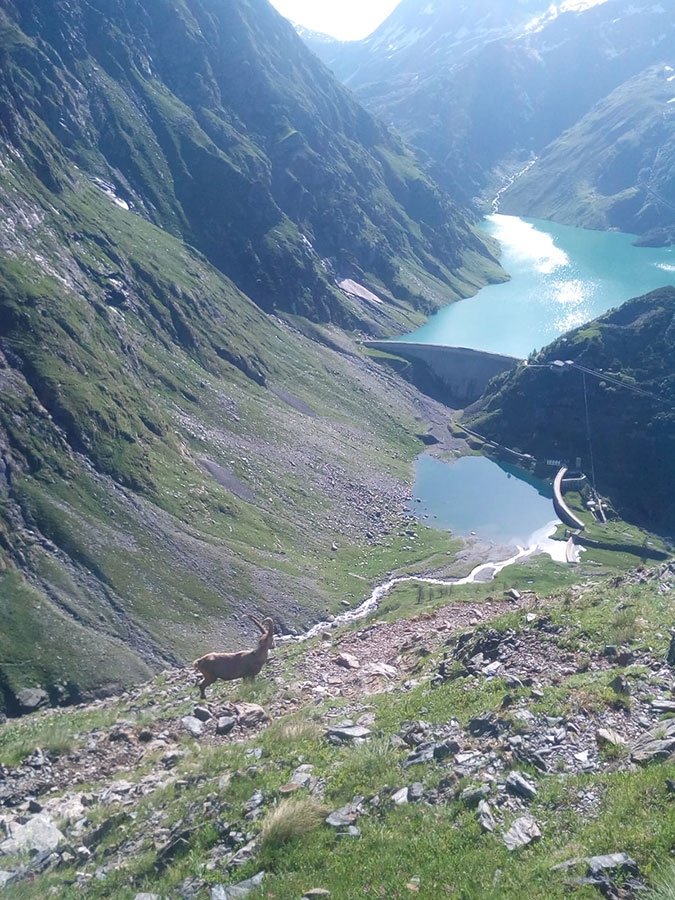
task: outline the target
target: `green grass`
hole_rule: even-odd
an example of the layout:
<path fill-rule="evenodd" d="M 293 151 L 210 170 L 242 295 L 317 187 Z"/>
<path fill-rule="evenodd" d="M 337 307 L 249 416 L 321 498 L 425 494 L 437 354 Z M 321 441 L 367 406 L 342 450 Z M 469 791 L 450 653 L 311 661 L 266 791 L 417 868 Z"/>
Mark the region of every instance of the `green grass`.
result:
<path fill-rule="evenodd" d="M 93 710 L 73 708 L 62 709 L 47 709 L 22 718 L 9 720 L 0 730 L 0 762 L 8 766 L 16 766 L 21 764 L 25 758 L 39 748 L 44 752 L 50 752 L 56 756 L 67 753 L 81 744 L 81 736 L 97 728 L 106 728 L 114 724 L 118 713 L 113 709 Z"/>
<path fill-rule="evenodd" d="M 675 839 L 675 807 L 667 784 L 675 775 L 675 763 L 660 763 L 644 768 L 626 767 L 625 753 L 607 755 L 608 768 L 596 774 L 532 774 L 539 792 L 527 807 L 541 827 L 543 839 L 527 848 L 509 853 L 500 837 L 518 813 L 506 807 L 496 807 L 500 826 L 495 834 L 482 834 L 474 813 L 456 795 L 433 807 L 425 804 L 396 807 L 388 799 L 392 792 L 419 779 L 430 788 L 451 771 L 452 759 L 404 770 L 402 763 L 411 748 L 395 748 L 388 739 L 407 722 L 421 720 L 440 727 L 454 718 L 465 728 L 471 716 L 496 711 L 509 720 L 500 703 L 508 691 L 502 680 L 461 676 L 433 689 L 425 680 L 441 654 L 426 659 L 419 684 L 406 690 L 363 698 L 358 709 L 376 712 L 369 742 L 335 747 L 324 739 L 325 715 L 340 705 L 332 699 L 278 719 L 251 741 L 201 746 L 191 739 L 182 742 L 186 753 L 175 770 L 180 784 L 168 786 L 141 800 L 122 834 L 111 836 L 86 871 L 100 865 L 100 853 L 117 853 L 121 841 L 141 839 L 136 851 L 102 882 L 87 883 L 86 897 L 133 897 L 140 890 L 171 894 L 182 879 L 195 875 L 216 883 L 242 880 L 263 869 L 267 872 L 262 888 L 249 895 L 255 900 L 270 896 L 293 900 L 314 886 L 346 900 L 359 896 L 424 897 L 433 900 L 442 896 L 480 900 L 556 900 L 571 897 L 592 900 L 596 889 L 569 886 L 572 878 L 585 874 L 583 862 L 570 870 L 551 868 L 569 859 L 622 851 L 636 859 L 657 900 L 668 898 L 670 870 L 662 868 Z M 617 629 L 639 630 L 630 640 L 648 643 L 659 657 L 658 633 L 672 617 L 672 601 L 649 585 L 588 587 L 551 598 L 541 613 L 562 629 L 540 637 L 562 647 L 581 646 L 588 655 L 597 654 Z M 544 699 L 532 698 L 527 687 L 514 692 L 535 715 L 574 715 L 604 710 L 617 699 L 608 684 L 619 669 L 598 673 L 581 671 L 545 688 Z M 205 865 L 219 841 L 219 821 L 238 822 L 250 797 L 258 790 L 263 794 L 263 817 L 246 825 L 248 832 L 262 836 L 263 849 L 254 860 L 232 873 Z M 149 836 L 157 820 L 166 828 L 178 827 L 190 830 L 189 847 L 159 876 L 153 871 L 156 851 Z M 41 745 L 48 737 L 51 710 L 45 715 L 9 724 L 3 734 L 14 733 L 11 745 L 3 747 L 4 758 L 18 759 L 31 745 Z M 67 870 L 6 890 L 9 900 L 37 898 L 53 887 L 56 900 L 74 898 Z M 360 837 L 341 837 L 323 823 L 325 810 L 340 807 L 358 795 L 364 797 L 365 811 L 357 820 Z M 323 802 L 310 798 L 304 789 L 287 801 L 278 790 L 303 762 L 327 785 Z M 262 684 L 262 679 L 242 691 L 227 685 L 227 695 L 266 702 L 285 685 Z M 513 612 L 490 624 L 499 629 L 531 627 L 522 612 Z M 291 678 L 294 658 L 304 650 L 297 646 L 277 650 L 280 668 Z M 143 698 L 120 704 L 110 716 L 142 715 Z M 71 719 L 73 732 L 99 726 L 96 719 Z M 594 798 L 591 812 L 579 814 L 580 795 Z M 105 811 L 94 809 L 91 820 L 100 821 Z M 255 747 L 263 750 L 259 758 L 246 752 Z M 641 613 L 650 610 L 652 618 L 641 623 Z M 627 677 L 643 677 L 627 668 Z M 213 810 L 206 822 L 203 809 Z M 513 763 L 507 760 L 501 778 Z M 368 802 L 377 794 L 379 805 Z"/>

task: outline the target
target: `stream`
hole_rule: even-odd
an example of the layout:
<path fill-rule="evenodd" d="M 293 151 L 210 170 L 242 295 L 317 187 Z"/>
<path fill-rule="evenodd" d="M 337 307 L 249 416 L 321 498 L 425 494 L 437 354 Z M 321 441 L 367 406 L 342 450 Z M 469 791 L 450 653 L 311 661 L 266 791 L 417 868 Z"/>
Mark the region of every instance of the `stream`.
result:
<path fill-rule="evenodd" d="M 330 621 L 323 621 L 313 626 L 301 635 L 290 635 L 274 636 L 278 643 L 304 641 L 315 637 L 326 631 L 361 620 L 377 610 L 381 602 L 397 585 L 408 582 L 415 582 L 438 586 L 464 585 L 478 583 L 487 583 L 493 580 L 502 569 L 539 551 L 547 552 L 558 561 L 564 559 L 564 542 L 550 540 L 550 535 L 558 523 L 554 522 L 533 536 L 538 541 L 527 547 L 518 547 L 516 553 L 506 559 L 479 564 L 464 578 L 442 579 L 419 575 L 410 575 L 396 576 L 376 586 L 368 597 L 356 608 L 337 615 Z"/>

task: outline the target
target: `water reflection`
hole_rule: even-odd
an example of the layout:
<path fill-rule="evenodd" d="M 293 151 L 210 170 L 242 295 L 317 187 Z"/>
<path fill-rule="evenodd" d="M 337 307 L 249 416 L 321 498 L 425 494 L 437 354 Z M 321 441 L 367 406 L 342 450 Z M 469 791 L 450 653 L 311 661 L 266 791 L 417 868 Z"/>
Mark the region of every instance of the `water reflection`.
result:
<path fill-rule="evenodd" d="M 430 318 L 429 322 L 403 339 L 436 344 L 474 348 L 524 358 L 533 350 L 540 349 L 568 330 L 579 326 L 630 299 L 675 282 L 675 247 L 651 248 L 633 246 L 634 236 L 615 232 L 592 231 L 540 220 L 529 220 L 496 214 L 484 219 L 484 229 L 499 241 L 502 251 L 501 264 L 512 280 L 501 284 L 485 286 L 476 296 L 444 308 Z"/>

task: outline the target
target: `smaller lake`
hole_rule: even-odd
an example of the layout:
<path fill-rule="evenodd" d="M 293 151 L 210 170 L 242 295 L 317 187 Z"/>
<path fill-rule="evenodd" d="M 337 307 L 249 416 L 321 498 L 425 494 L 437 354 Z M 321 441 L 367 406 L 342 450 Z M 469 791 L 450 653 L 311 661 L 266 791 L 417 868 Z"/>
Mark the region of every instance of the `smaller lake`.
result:
<path fill-rule="evenodd" d="M 440 530 L 451 530 L 456 536 L 467 537 L 475 534 L 478 539 L 491 544 L 527 547 L 539 542 L 546 527 L 557 521 L 552 502 L 553 491 L 551 485 L 507 464 L 497 463 L 483 456 L 464 456 L 453 462 L 445 462 L 428 455 L 423 455 L 416 460 L 413 501 L 408 504 L 408 511 L 426 524 Z"/>

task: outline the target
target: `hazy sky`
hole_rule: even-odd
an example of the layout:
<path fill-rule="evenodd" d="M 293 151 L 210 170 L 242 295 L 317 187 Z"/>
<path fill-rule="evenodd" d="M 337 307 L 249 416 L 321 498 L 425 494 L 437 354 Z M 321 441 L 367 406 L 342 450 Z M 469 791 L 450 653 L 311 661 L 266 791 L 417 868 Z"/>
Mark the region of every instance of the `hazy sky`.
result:
<path fill-rule="evenodd" d="M 310 29 L 331 35 L 341 40 L 354 40 L 366 37 L 385 19 L 401 0 L 271 0 L 272 4 L 283 15 L 295 23 Z"/>

